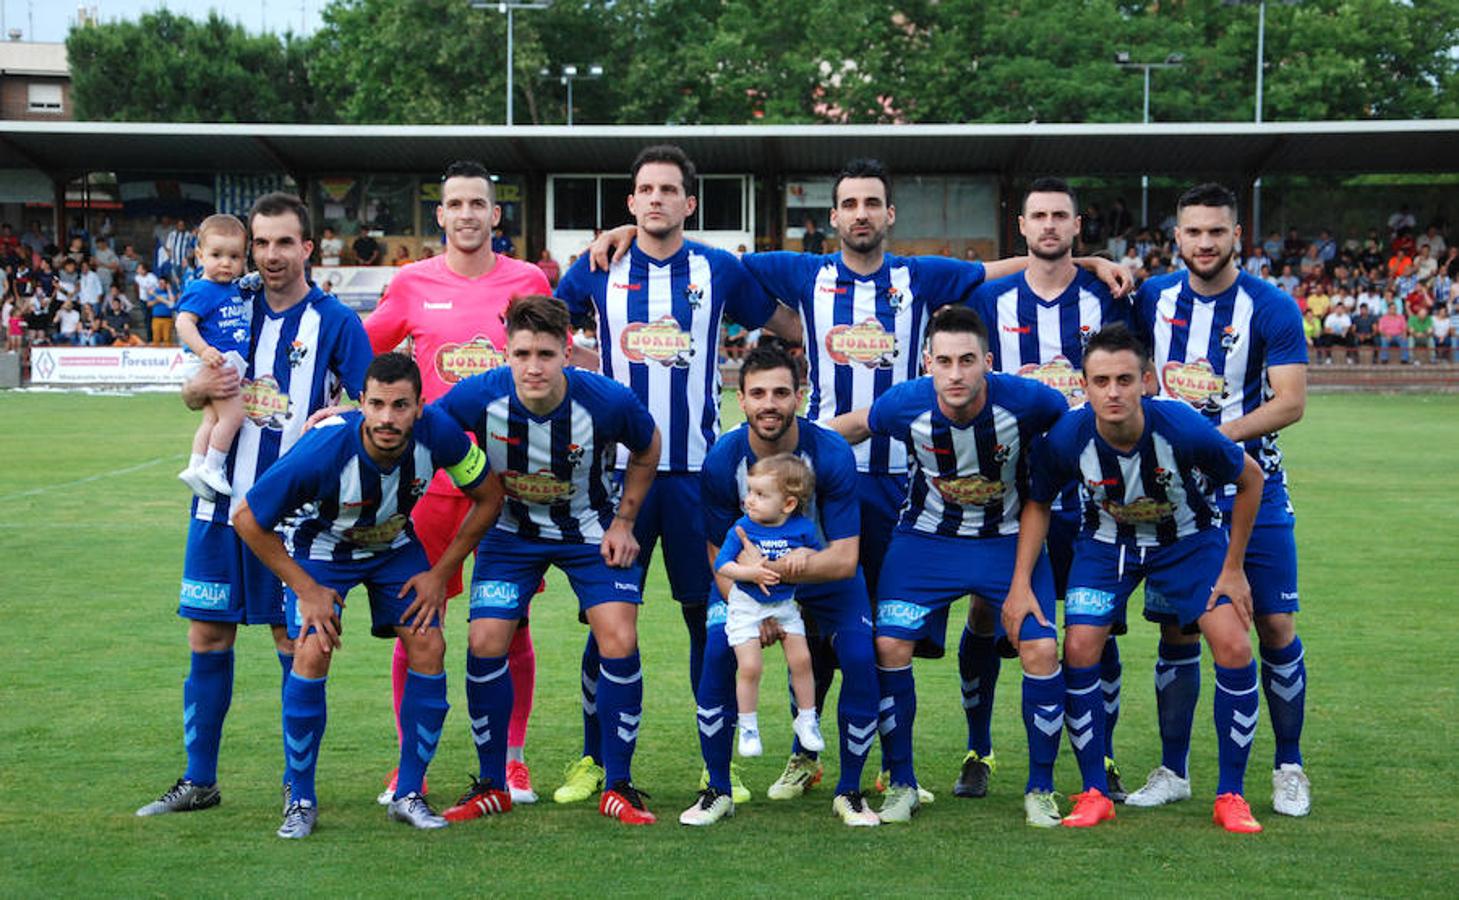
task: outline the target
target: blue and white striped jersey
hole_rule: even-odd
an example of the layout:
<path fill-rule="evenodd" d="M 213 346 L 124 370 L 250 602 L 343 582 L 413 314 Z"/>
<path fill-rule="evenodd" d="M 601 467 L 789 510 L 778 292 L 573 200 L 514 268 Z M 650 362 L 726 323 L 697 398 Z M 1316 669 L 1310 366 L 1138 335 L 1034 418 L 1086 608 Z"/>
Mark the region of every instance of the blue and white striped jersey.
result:
<path fill-rule="evenodd" d="M 650 447 L 656 429 L 650 413 L 629 389 L 600 374 L 567 368 L 567 395 L 554 411 L 539 417 L 525 408 L 517 397 L 510 367 L 502 367 L 461 381 L 434 404 L 476 437 L 478 445 L 485 451 L 490 470 L 502 474 L 506 498 L 496 528 L 527 538 L 573 543 L 600 543 L 615 514 L 619 492 L 611 473 L 618 444 L 638 453 Z"/>
<path fill-rule="evenodd" d="M 1030 499 L 1048 504 L 1069 482 L 1078 481 L 1083 499 L 1080 536 L 1105 543 L 1144 547 L 1168 546 L 1196 532 L 1220 527 L 1223 518 L 1208 495 L 1210 488 L 1236 482 L 1245 464 L 1241 446 L 1229 440 L 1186 405 L 1163 397 L 1141 399 L 1146 427 L 1137 445 L 1128 453 L 1115 450 L 1097 433 L 1094 413 L 1088 405 L 1070 411 L 1034 446 Z"/>
<path fill-rule="evenodd" d="M 1136 299 L 1137 328 L 1150 347 L 1163 395 L 1186 401 L 1216 427 L 1251 412 L 1273 396 L 1267 374 L 1270 366 L 1309 362 L 1300 312 L 1295 302 L 1278 288 L 1242 272 L 1232 287 L 1218 295 L 1205 297 L 1191 290 L 1186 272 L 1149 279 L 1139 289 Z M 1269 484 L 1285 485 L 1285 474 L 1275 432 L 1247 441 L 1244 449 L 1260 464 Z"/>
<path fill-rule="evenodd" d="M 367 453 L 361 432 L 363 413 L 354 410 L 320 422 L 257 481 L 247 494 L 248 506 L 261 526 L 269 530 L 284 522 L 285 545 L 295 559 L 347 561 L 366 559 L 405 545 L 415 537 L 409 518 L 416 501 L 424 494 L 437 468 L 447 470 L 458 487 L 470 489 L 486 477 L 485 457 L 453 419 L 428 405 L 417 422 L 406 448 L 391 469 L 382 469 Z"/>
<path fill-rule="evenodd" d="M 659 471 L 698 472 L 719 431 L 720 370 L 717 360 L 721 321 L 725 313 L 749 330 L 761 327 L 775 312 L 776 303 L 745 270 L 738 259 L 725 251 L 688 241 L 671 257 L 660 262 L 643 253 L 635 242 L 627 253 L 607 271 L 590 272 L 586 253 L 569 270 L 556 289 L 556 296 L 565 302 L 576 323 L 595 311 L 599 334 L 603 374 L 631 388 L 655 418 L 665 438 Z M 620 453 L 619 465 L 626 463 L 626 453 Z"/>
<path fill-rule="evenodd" d="M 932 256 L 900 257 L 888 254 L 880 271 L 864 277 L 845 267 L 839 254 L 821 255 L 777 252 L 745 255 L 744 265 L 772 294 L 802 314 L 811 385 L 808 417 L 823 424 L 837 415 L 867 407 L 892 386 L 918 377 L 923 338 L 932 312 L 949 303 L 967 303 L 984 278 L 983 264 Z M 905 448 L 882 435 L 854 447 L 859 471 L 876 474 L 903 473 L 908 469 Z"/>
<path fill-rule="evenodd" d="M 228 459 L 233 499 L 229 504 L 195 499 L 192 516 L 203 521 L 227 523 L 237 505 L 263 473 L 301 437 L 306 419 L 315 411 L 337 403 L 343 391 L 357 398 L 363 389 L 365 373 L 374 356 L 358 314 L 316 287 L 302 300 L 281 313 L 271 310 L 261 294 L 253 295 L 246 371 L 241 384 L 245 418 Z"/>
<path fill-rule="evenodd" d="M 1053 426 L 1068 407 L 1062 395 L 1051 388 L 1016 376 L 988 373 L 984 408 L 968 423 L 960 425 L 949 420 L 940 409 L 931 377 L 923 377 L 891 388 L 871 405 L 868 422 L 871 431 L 903 442 L 911 462 L 907 499 L 903 506 L 897 530 L 950 536 L 983 537 L 1017 534 L 1023 499 L 1028 489 L 1028 449 L 1035 438 Z"/>

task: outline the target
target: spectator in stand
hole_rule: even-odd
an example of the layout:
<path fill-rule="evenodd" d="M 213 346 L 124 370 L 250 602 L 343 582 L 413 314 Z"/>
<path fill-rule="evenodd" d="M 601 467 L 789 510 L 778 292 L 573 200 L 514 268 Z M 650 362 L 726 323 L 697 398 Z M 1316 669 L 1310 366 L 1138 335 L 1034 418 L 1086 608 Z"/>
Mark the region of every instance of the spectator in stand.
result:
<path fill-rule="evenodd" d="M 56 285 L 57 277 L 52 262 L 49 258 L 42 257 L 34 273 L 36 292 L 45 295 L 48 299 L 56 293 Z"/>
<path fill-rule="evenodd" d="M 1432 278 L 1437 272 L 1439 262 L 1432 256 L 1429 245 L 1422 245 L 1418 248 L 1417 255 L 1414 259 L 1414 274 L 1419 281 L 1425 282 Z"/>
<path fill-rule="evenodd" d="M 186 261 L 190 254 L 195 254 L 197 243 L 196 237 L 191 231 L 185 218 L 179 217 L 173 224 L 173 228 L 166 234 L 163 242 L 169 266 L 165 276 L 175 292 L 181 289 Z M 162 271 L 156 271 L 158 277 L 164 277 Z"/>
<path fill-rule="evenodd" d="M 1262 277 L 1262 269 L 1270 270 L 1270 260 L 1266 255 L 1263 246 L 1258 245 L 1253 247 L 1251 253 L 1245 260 L 1243 267 L 1247 273 L 1257 277 Z"/>
<path fill-rule="evenodd" d="M 1120 264 L 1128 269 L 1134 282 L 1138 283 L 1143 280 L 1145 276 L 1143 262 L 1139 255 L 1137 247 L 1130 243 L 1125 249 L 1123 256 L 1119 260 Z"/>
<path fill-rule="evenodd" d="M 324 267 L 340 267 L 344 246 L 344 242 L 335 232 L 333 228 L 327 226 L 322 229 L 322 236 L 319 243 L 320 265 Z"/>
<path fill-rule="evenodd" d="M 1124 245 L 1128 238 L 1130 232 L 1136 224 L 1131 213 L 1127 208 L 1124 198 L 1120 197 L 1114 201 L 1107 218 L 1107 232 L 1111 245 L 1111 254 L 1121 258 L 1124 254 Z M 1119 254 L 1115 254 L 1113 243 L 1117 239 L 1121 242 Z"/>
<path fill-rule="evenodd" d="M 1306 295 L 1307 308 L 1315 314 L 1319 321 L 1324 320 L 1331 308 L 1331 298 L 1322 282 L 1313 282 Z"/>
<path fill-rule="evenodd" d="M 1262 246 L 1265 254 L 1269 260 L 1278 260 L 1284 255 L 1284 246 L 1279 230 L 1273 230 L 1268 235 Z"/>
<path fill-rule="evenodd" d="M 80 328 L 78 343 L 82 346 L 98 346 L 97 331 L 98 319 L 91 306 L 81 305 L 79 311 L 81 315 Z"/>
<path fill-rule="evenodd" d="M 1330 231 L 1322 228 L 1319 233 L 1319 238 L 1315 245 L 1318 258 L 1326 268 L 1330 271 L 1338 256 L 1338 246 Z"/>
<path fill-rule="evenodd" d="M 1281 288 L 1279 280 L 1273 273 L 1269 264 L 1263 264 L 1258 276 L 1262 281 L 1279 289 Z"/>
<path fill-rule="evenodd" d="M 1167 258 L 1157 251 L 1152 251 L 1146 258 L 1144 264 L 1144 276 L 1147 278 L 1155 277 L 1165 274 L 1169 271 L 1169 267 Z"/>
<path fill-rule="evenodd" d="M 137 298 L 137 306 L 144 312 L 144 323 L 147 333 L 155 335 L 152 324 L 153 310 L 153 298 L 163 290 L 166 283 L 153 273 L 147 263 L 139 261 L 137 267 L 137 273 L 134 279 Z M 170 320 L 164 327 L 170 330 L 171 324 Z"/>
<path fill-rule="evenodd" d="M 68 298 L 61 301 L 61 307 L 55 314 L 53 318 L 54 331 L 53 338 L 55 344 L 77 346 L 81 344 L 80 335 L 81 315 L 73 301 Z"/>
<path fill-rule="evenodd" d="M 1303 328 L 1308 348 L 1315 348 L 1322 333 L 1322 321 L 1310 308 L 1304 308 L 1303 313 Z"/>
<path fill-rule="evenodd" d="M 514 256 L 514 244 L 511 237 L 505 232 L 504 228 L 499 225 L 493 229 L 491 245 L 493 252 L 499 254 L 506 256 Z"/>
<path fill-rule="evenodd" d="M 118 261 L 118 271 L 123 289 L 128 292 L 134 302 L 138 299 L 136 278 L 139 266 L 143 261 L 137 252 L 134 245 L 130 243 L 124 243 L 122 252 Z"/>
<path fill-rule="evenodd" d="M 33 346 L 39 346 L 50 345 L 49 334 L 55 313 L 48 309 L 50 298 L 46 295 L 38 291 L 31 296 L 29 301 L 30 305 L 26 315 L 26 342 Z"/>
<path fill-rule="evenodd" d="M 188 253 L 183 262 L 181 281 L 183 290 L 194 281 L 204 277 L 203 267 L 197 260 L 196 251 Z"/>
<path fill-rule="evenodd" d="M 804 221 L 804 233 L 802 239 L 802 252 L 819 255 L 824 253 L 824 233 L 820 232 L 813 217 L 806 217 Z"/>
<path fill-rule="evenodd" d="M 21 301 L 14 296 L 6 298 L 3 304 L 3 323 L 6 330 L 6 348 L 8 353 L 18 353 L 22 350 L 25 328 L 25 322 L 20 309 Z"/>
<path fill-rule="evenodd" d="M 1321 277 L 1325 271 L 1325 266 L 1320 258 L 1318 244 L 1308 244 L 1299 260 L 1298 267 L 1301 277 L 1308 279 Z"/>
<path fill-rule="evenodd" d="M 1354 361 L 1351 349 L 1356 346 L 1353 341 L 1352 320 L 1344 303 L 1338 301 L 1324 319 L 1323 336 L 1319 356 L 1323 364 L 1331 365 L 1333 348 L 1343 348 L 1345 361 L 1350 364 Z"/>
<path fill-rule="evenodd" d="M 29 250 L 32 258 L 30 261 L 32 265 L 36 265 L 36 260 L 44 256 L 46 246 L 50 244 L 49 233 L 41 228 L 40 220 L 32 220 L 27 230 L 20 238 L 20 243 Z"/>
<path fill-rule="evenodd" d="M 1410 348 L 1412 352 L 1412 364 L 1421 365 L 1419 350 L 1424 350 L 1423 359 L 1433 360 L 1435 346 L 1434 333 L 1434 321 L 1429 306 L 1423 306 L 1409 314 L 1407 321 Z"/>
<path fill-rule="evenodd" d="M 1434 304 L 1434 298 L 1424 283 L 1413 280 L 1405 294 L 1403 294 L 1405 307 L 1410 314 L 1426 312 L 1431 309 Z"/>
<path fill-rule="evenodd" d="M 1416 220 L 1407 204 L 1403 204 L 1400 209 L 1389 217 L 1387 224 L 1391 235 L 1396 236 L 1406 230 L 1416 228 Z"/>
<path fill-rule="evenodd" d="M 1426 230 L 1425 234 L 1418 239 L 1419 246 L 1428 246 L 1433 257 L 1438 260 L 1443 257 L 1448 247 L 1447 241 L 1440 232 L 1438 226 L 1430 224 Z"/>
<path fill-rule="evenodd" d="M 362 266 L 373 266 L 380 265 L 382 251 L 378 242 L 367 233 L 361 233 L 352 244 L 352 248 L 355 258 L 356 264 Z"/>
<path fill-rule="evenodd" d="M 119 274 L 119 258 L 117 254 L 112 248 L 109 238 L 100 237 L 96 242 L 96 248 L 91 260 L 93 268 L 101 282 L 103 298 Z"/>
<path fill-rule="evenodd" d="M 1411 255 L 1396 247 L 1393 254 L 1387 261 L 1387 270 L 1390 278 L 1398 278 L 1410 275 L 1414 267 L 1414 261 Z"/>
<path fill-rule="evenodd" d="M 391 265 L 395 267 L 400 267 L 411 264 L 414 260 L 412 259 L 408 245 L 402 242 L 397 248 L 394 258 L 391 261 Z"/>
<path fill-rule="evenodd" d="M 21 246 L 19 236 L 15 234 L 10 223 L 0 223 L 0 259 L 19 259 L 21 254 Z"/>
<path fill-rule="evenodd" d="M 1452 279 L 1459 280 L 1459 245 L 1448 247 L 1441 265 L 1446 275 Z"/>
<path fill-rule="evenodd" d="M 94 312 L 98 309 L 104 295 L 104 288 L 101 279 L 89 259 L 81 261 L 78 282 L 78 300 L 82 306 Z"/>
<path fill-rule="evenodd" d="M 1454 334 L 1453 329 L 1454 324 L 1450 308 L 1446 305 L 1436 305 L 1432 315 L 1433 327 L 1432 333 L 1435 349 L 1434 353 L 1436 362 L 1441 359 L 1447 362 L 1452 362 L 1454 358 L 1453 351 Z"/>
<path fill-rule="evenodd" d="M 1295 267 L 1298 266 L 1307 249 L 1307 244 L 1300 236 L 1296 228 L 1290 228 L 1283 245 L 1283 259 Z"/>
<path fill-rule="evenodd" d="M 1278 285 L 1282 290 L 1290 295 L 1294 293 L 1300 281 L 1294 271 L 1294 267 L 1290 264 L 1283 263 L 1281 273 L 1277 280 Z"/>
<path fill-rule="evenodd" d="M 1400 303 L 1392 302 L 1386 306 L 1384 315 L 1379 318 L 1378 329 L 1381 350 L 1379 360 L 1380 364 L 1390 364 L 1389 349 L 1395 347 L 1401 350 L 1401 361 L 1406 364 L 1410 362 L 1407 321 L 1400 311 Z"/>
<path fill-rule="evenodd" d="M 1386 259 L 1382 252 L 1380 245 L 1376 237 L 1370 237 L 1365 243 L 1358 259 L 1360 264 L 1365 268 L 1374 270 L 1385 269 Z"/>
<path fill-rule="evenodd" d="M 97 329 L 98 345 L 122 346 L 129 343 L 128 339 L 132 336 L 130 311 L 126 306 L 125 297 L 115 288 L 109 295 Z"/>
<path fill-rule="evenodd" d="M 546 276 L 551 286 L 556 287 L 561 275 L 561 270 L 559 264 L 551 255 L 550 251 L 544 247 L 536 264 Z"/>
<path fill-rule="evenodd" d="M 1353 318 L 1353 333 L 1360 362 L 1371 360 L 1376 340 L 1378 317 L 1372 313 L 1372 307 L 1366 302 L 1360 302 L 1357 313 Z"/>

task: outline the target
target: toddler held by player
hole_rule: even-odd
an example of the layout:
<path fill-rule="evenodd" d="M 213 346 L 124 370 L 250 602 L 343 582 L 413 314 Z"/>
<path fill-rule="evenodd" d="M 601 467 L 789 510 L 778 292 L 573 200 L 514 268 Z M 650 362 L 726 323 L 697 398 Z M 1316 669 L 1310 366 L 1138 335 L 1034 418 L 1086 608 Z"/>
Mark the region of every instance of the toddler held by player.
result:
<path fill-rule="evenodd" d="M 240 220 L 232 215 L 220 214 L 207 217 L 199 227 L 197 251 L 205 276 L 188 284 L 178 306 L 176 329 L 186 346 L 201 359 L 201 364 L 217 368 L 232 365 L 242 376 L 246 368 L 243 356 L 249 340 L 251 305 L 243 296 L 236 280 L 243 274 L 248 233 Z M 241 394 L 228 398 L 210 398 L 194 437 L 189 465 L 177 476 L 199 496 L 210 501 L 217 495 L 232 495 L 225 467 L 228 452 L 243 422 L 244 408 Z"/>
<path fill-rule="evenodd" d="M 778 559 L 792 578 L 804 570 L 807 559 L 820 549 L 816 528 L 804 511 L 814 492 L 814 474 L 803 460 L 787 452 L 758 461 L 748 473 L 744 513 L 727 535 L 714 565 L 724 593 L 727 579 L 736 582 L 725 594 L 727 603 L 726 636 L 735 653 L 738 667 L 736 686 L 740 756 L 760 756 L 763 751 L 756 714 L 763 659 L 760 641 L 760 623 L 772 618 L 784 633 L 782 641 L 797 709 L 793 729 L 803 748 L 817 753 L 825 748 L 815 712 L 813 675 L 804 622 L 795 601 L 795 585 L 780 582 L 781 576 L 764 562 Z M 752 565 L 735 562 L 747 544 L 756 548 L 764 559 Z"/>

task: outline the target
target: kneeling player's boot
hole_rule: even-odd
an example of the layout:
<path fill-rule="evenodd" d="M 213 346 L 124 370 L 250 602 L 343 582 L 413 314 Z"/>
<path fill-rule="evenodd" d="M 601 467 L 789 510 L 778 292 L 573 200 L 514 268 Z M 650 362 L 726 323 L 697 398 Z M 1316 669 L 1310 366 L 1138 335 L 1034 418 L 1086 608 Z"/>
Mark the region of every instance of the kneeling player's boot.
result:
<path fill-rule="evenodd" d="M 1213 811 L 1213 821 L 1220 825 L 1227 831 L 1237 833 L 1259 833 L 1264 829 L 1255 819 L 1245 798 L 1239 794 L 1227 793 L 1217 797 Z"/>
<path fill-rule="evenodd" d="M 387 815 L 390 820 L 408 824 L 416 828 L 428 830 L 444 828 L 448 826 L 448 820 L 434 812 L 421 794 L 414 792 L 392 801 L 388 808 Z"/>
<path fill-rule="evenodd" d="M 385 780 L 385 788 L 377 797 L 377 803 L 382 806 L 389 806 L 395 799 L 395 794 L 398 788 L 398 767 L 391 771 Z M 423 778 L 421 791 L 423 795 L 428 793 L 428 779 Z"/>
<path fill-rule="evenodd" d="M 1154 807 L 1189 799 L 1191 795 L 1191 786 L 1188 778 L 1183 778 L 1167 767 L 1161 765 L 1151 772 L 1145 785 L 1139 789 L 1127 795 L 1124 805 L 1138 807 Z"/>
<path fill-rule="evenodd" d="M 858 827 L 875 826 L 880 824 L 881 820 L 877 813 L 870 809 L 860 791 L 850 791 L 836 795 L 833 801 L 833 812 L 838 815 L 846 826 Z"/>
<path fill-rule="evenodd" d="M 310 836 L 317 821 L 318 813 L 317 806 L 310 800 L 300 800 L 291 803 L 284 815 L 283 821 L 276 833 L 278 837 L 286 839 L 300 839 Z"/>
<path fill-rule="evenodd" d="M 1123 784 L 1119 768 L 1112 758 L 1106 756 L 1105 761 L 1106 778 L 1108 789 L 1108 796 L 1110 800 L 1117 804 L 1125 803 L 1129 793 Z"/>
<path fill-rule="evenodd" d="M 695 803 L 679 815 L 679 824 L 693 826 L 705 826 L 713 824 L 723 818 L 732 817 L 736 808 L 731 795 L 712 787 L 706 787 L 700 791 Z"/>
<path fill-rule="evenodd" d="M 564 782 L 554 793 L 553 798 L 556 803 L 570 803 L 583 801 L 602 790 L 605 773 L 603 767 L 594 762 L 591 756 L 585 756 L 568 765 L 564 774 Z"/>
<path fill-rule="evenodd" d="M 649 796 L 626 781 L 617 781 L 610 789 L 602 792 L 599 809 L 601 814 L 627 824 L 636 825 L 654 824 L 656 817 L 647 810 L 644 800 Z"/>
<path fill-rule="evenodd" d="M 517 760 L 509 760 L 506 765 L 506 782 L 511 794 L 514 805 L 531 804 L 536 803 L 538 798 L 532 786 L 530 771 L 525 763 Z"/>
<path fill-rule="evenodd" d="M 902 785 L 893 783 L 888 786 L 882 808 L 879 812 L 879 819 L 885 823 L 903 823 L 910 822 L 912 816 L 918 812 L 921 804 L 916 786 Z"/>
<path fill-rule="evenodd" d="M 1074 808 L 1062 821 L 1062 826 L 1075 828 L 1092 827 L 1102 822 L 1115 819 L 1116 815 L 1113 802 L 1103 793 L 1097 789 L 1092 788 L 1087 791 L 1073 796 Z"/>
<path fill-rule="evenodd" d="M 779 800 L 793 799 L 802 795 L 821 781 L 823 776 L 823 766 L 819 760 L 804 754 L 797 753 L 790 756 L 783 772 L 767 790 L 767 795 L 770 799 Z"/>
<path fill-rule="evenodd" d="M 1026 820 L 1027 824 L 1034 827 L 1047 828 L 1058 827 L 1062 822 L 1054 792 L 1034 790 L 1025 794 L 1024 801 Z"/>
<path fill-rule="evenodd" d="M 1273 809 L 1279 814 L 1299 817 L 1309 815 L 1311 803 L 1311 785 L 1301 765 L 1287 763 L 1273 771 Z"/>
<path fill-rule="evenodd" d="M 731 796 L 735 805 L 745 804 L 751 801 L 752 795 L 748 787 L 744 784 L 738 764 L 732 761 L 730 769 Z M 701 770 L 701 777 L 699 781 L 698 790 L 702 791 L 709 787 L 709 774 L 706 766 Z"/>
<path fill-rule="evenodd" d="M 472 820 L 486 815 L 506 813 L 512 809 L 512 801 L 510 791 L 494 788 L 490 779 L 479 779 L 473 776 L 471 786 L 461 797 L 456 804 L 445 810 L 443 817 L 450 822 L 460 822 Z"/>
<path fill-rule="evenodd" d="M 990 752 L 985 758 L 974 751 L 969 750 L 965 755 L 959 776 L 955 783 L 953 791 L 955 796 L 966 798 L 981 798 L 987 795 L 990 775 L 996 770 L 996 760 L 994 754 Z"/>
<path fill-rule="evenodd" d="M 889 770 L 882 770 L 878 774 L 874 784 L 874 790 L 879 793 L 885 793 L 891 785 L 890 774 Z M 935 800 L 935 795 L 924 787 L 918 785 L 918 796 L 920 804 L 932 804 Z"/>
<path fill-rule="evenodd" d="M 136 811 L 136 816 L 149 816 L 172 813 L 203 810 L 219 805 L 221 801 L 221 793 L 216 785 L 201 785 L 184 778 L 179 780 L 156 800 L 143 806 Z"/>

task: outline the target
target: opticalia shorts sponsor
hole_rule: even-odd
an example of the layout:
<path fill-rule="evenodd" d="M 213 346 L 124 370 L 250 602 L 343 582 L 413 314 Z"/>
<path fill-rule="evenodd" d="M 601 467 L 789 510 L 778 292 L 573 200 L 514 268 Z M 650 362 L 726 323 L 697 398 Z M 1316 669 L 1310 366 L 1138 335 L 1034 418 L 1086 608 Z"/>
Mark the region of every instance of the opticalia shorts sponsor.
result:
<path fill-rule="evenodd" d="M 470 604 L 472 608 L 509 608 L 516 605 L 519 595 L 518 586 L 509 582 L 495 581 L 486 581 L 472 584 Z"/>
<path fill-rule="evenodd" d="M 231 586 L 226 583 L 196 581 L 183 578 L 180 591 L 180 602 L 183 606 L 195 609 L 220 611 L 228 608 L 231 600 Z"/>

